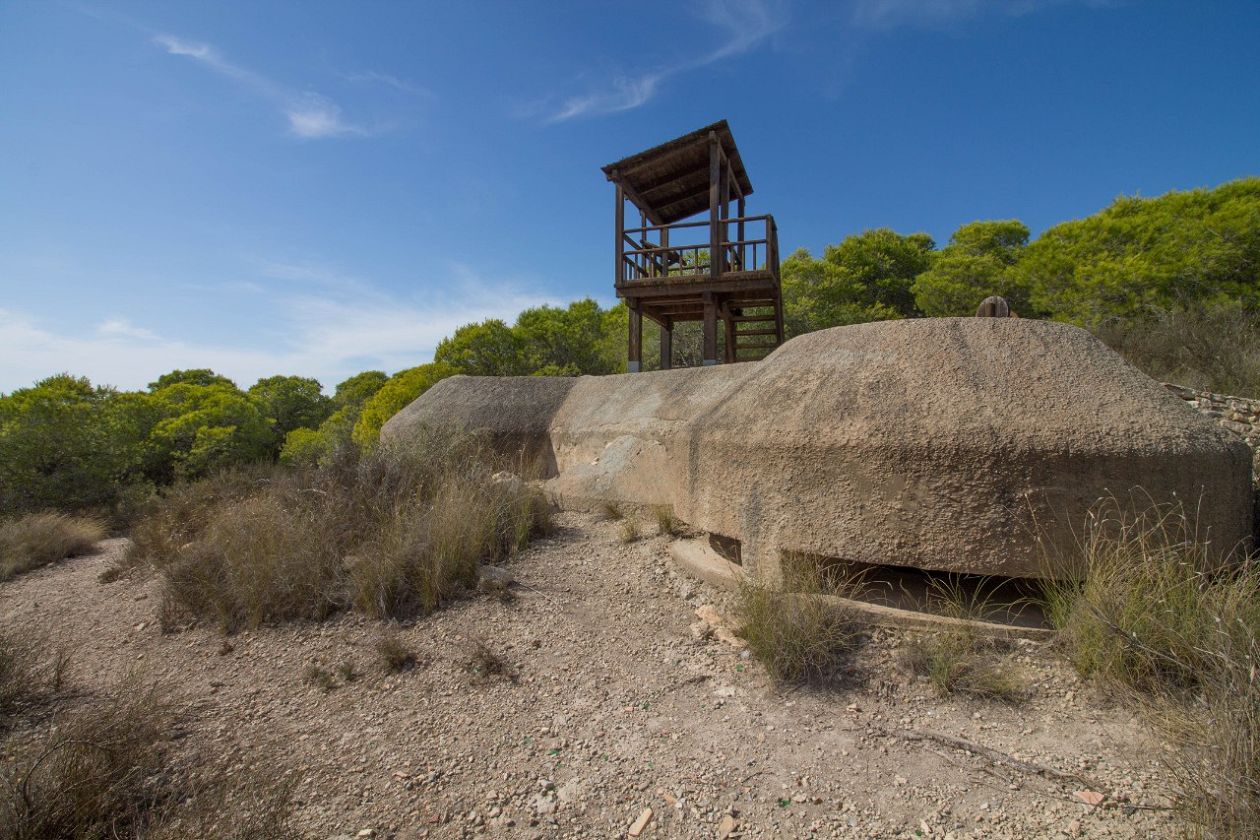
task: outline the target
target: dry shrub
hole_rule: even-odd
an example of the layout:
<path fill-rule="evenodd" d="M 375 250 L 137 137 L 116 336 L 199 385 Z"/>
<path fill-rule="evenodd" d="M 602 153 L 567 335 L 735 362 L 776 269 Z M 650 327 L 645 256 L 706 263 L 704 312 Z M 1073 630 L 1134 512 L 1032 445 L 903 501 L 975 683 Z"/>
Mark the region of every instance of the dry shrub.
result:
<path fill-rule="evenodd" d="M 673 509 L 669 506 L 654 506 L 653 512 L 657 525 L 658 534 L 664 536 L 677 536 L 682 530 L 682 523 L 674 516 Z"/>
<path fill-rule="evenodd" d="M 1005 641 L 980 635 L 973 627 L 962 624 L 949 629 L 912 638 L 901 651 L 900 659 L 903 668 L 916 676 L 926 676 L 941 696 L 960 694 L 1014 703 L 1024 698 L 1025 688 L 1004 656 L 1009 645 Z M 956 575 L 931 579 L 928 593 L 930 610 L 961 622 L 982 621 L 996 597 L 998 585 L 983 579 L 971 584 Z"/>
<path fill-rule="evenodd" d="M 206 483 L 206 499 L 197 498 L 197 485 L 183 486 L 157 506 L 136 539 L 136 552 L 164 575 L 167 600 L 189 615 L 214 619 L 226 632 L 271 622 L 321 618 L 333 611 L 353 606 L 377 618 L 406 618 L 428 612 L 477 585 L 477 564 L 504 560 L 552 527 L 550 505 L 543 495 L 512 476 L 495 475 L 492 462 L 475 437 L 425 434 L 402 447 L 381 447 L 364 455 L 345 449 L 319 468 L 291 470 L 279 467 L 222 477 Z"/>
<path fill-rule="evenodd" d="M 622 543 L 627 545 L 636 542 L 642 538 L 642 531 L 637 518 L 630 517 L 623 520 L 619 532 L 619 538 Z"/>
<path fill-rule="evenodd" d="M 613 501 L 604 501 L 600 507 L 600 514 L 603 519 L 610 521 L 617 521 L 622 519 L 624 514 L 619 504 Z"/>
<path fill-rule="evenodd" d="M 0 523 L 0 581 L 7 580 L 21 573 L 70 557 L 90 552 L 96 544 L 106 536 L 105 526 L 97 519 L 49 512 L 29 514 Z"/>
<path fill-rule="evenodd" d="M 785 558 L 785 589 L 754 583 L 741 585 L 736 611 L 741 634 L 748 644 L 750 652 L 761 661 L 773 679 L 782 683 L 834 684 L 840 681 L 860 635 L 856 622 L 826 596 L 852 597 L 861 580 L 832 575 L 802 558 Z"/>
<path fill-rule="evenodd" d="M 469 673 L 475 682 L 487 682 L 495 678 L 501 678 L 513 683 L 517 682 L 518 676 L 507 660 L 492 650 L 483 640 L 475 639 L 472 645 L 472 649 L 464 665 L 464 670 Z"/>
<path fill-rule="evenodd" d="M 317 688 L 326 693 L 334 690 L 337 686 L 336 680 L 333 674 L 325 668 L 315 663 L 310 663 L 303 669 L 303 683 Z"/>
<path fill-rule="evenodd" d="M 2 631 L 0 635 L 0 728 L 14 715 L 33 704 L 52 696 L 62 689 L 68 672 L 69 654 L 64 648 L 51 645 L 46 637 L 33 631 L 22 632 Z"/>
<path fill-rule="evenodd" d="M 40 840 L 60 837 L 69 840 L 211 838 L 215 840 L 286 840 L 297 836 L 288 826 L 291 785 L 235 775 L 229 783 L 225 767 L 206 767 L 194 751 L 192 764 L 178 762 L 177 743 L 172 737 L 178 720 L 174 708 L 161 700 L 162 688 L 127 680 L 110 695 L 58 715 L 46 726 L 8 738 L 2 746 L 7 760 L 0 774 L 0 840 Z"/>
<path fill-rule="evenodd" d="M 1260 568 L 1252 561 L 1220 569 L 1212 561 L 1220 550 L 1200 541 L 1177 506 L 1158 506 L 1140 514 L 1126 514 L 1111 506 L 1097 512 L 1083 541 L 1084 567 L 1079 575 L 1049 588 L 1046 612 L 1059 632 L 1067 655 L 1080 673 L 1098 680 L 1141 709 L 1174 748 L 1167 760 L 1180 812 L 1197 831 L 1216 837 L 1260 837 L 1260 615 Z"/>
<path fill-rule="evenodd" d="M 393 674 L 412 669 L 417 665 L 417 657 L 394 632 L 385 632 L 376 643 L 376 652 L 386 672 Z"/>
<path fill-rule="evenodd" d="M 34 840 L 38 838 L 84 838 L 134 836 L 141 832 L 149 810 L 162 799 L 159 776 L 163 761 L 163 743 L 172 723 L 171 709 L 157 699 L 156 689 L 138 690 L 137 686 L 124 685 L 117 695 L 64 717 L 41 738 L 25 742 L 5 775 L 6 784 L 0 796 L 0 840 Z"/>

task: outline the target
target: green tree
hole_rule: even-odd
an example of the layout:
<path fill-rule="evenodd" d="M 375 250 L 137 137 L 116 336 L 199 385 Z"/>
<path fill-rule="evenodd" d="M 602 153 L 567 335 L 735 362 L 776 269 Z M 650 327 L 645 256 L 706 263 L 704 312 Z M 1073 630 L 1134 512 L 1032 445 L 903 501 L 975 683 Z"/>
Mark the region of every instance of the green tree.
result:
<path fill-rule="evenodd" d="M 914 280 L 912 289 L 918 309 L 928 316 L 972 316 L 983 299 L 994 294 L 1004 296 L 1016 311 L 1025 315 L 1030 314 L 1029 295 L 1024 277 L 1013 270 L 1028 244 L 1029 229 L 1019 220 L 976 221 L 961 227 L 952 235 L 948 245 L 932 257 L 931 266 Z"/>
<path fill-rule="evenodd" d="M 531 373 L 550 366 L 551 370 L 564 370 L 585 374 L 605 374 L 617 369 L 602 352 L 604 313 L 596 301 L 588 298 L 571 303 L 567 308 L 543 306 L 525 310 L 519 315 L 513 330 L 523 344 L 523 353 L 527 371 Z"/>
<path fill-rule="evenodd" d="M 336 386 L 332 402 L 335 409 L 340 409 L 348 406 L 359 408 L 387 382 L 390 377 L 382 371 L 372 370 L 360 373 L 350 377 Z"/>
<path fill-rule="evenodd" d="M 910 289 L 915 277 L 930 266 L 934 243 L 925 233 L 903 235 L 881 227 L 847 238 L 837 245 L 827 246 L 821 259 L 815 259 L 807 250 L 799 249 L 782 262 L 781 269 L 786 325 L 789 336 L 834 326 L 919 315 Z"/>
<path fill-rule="evenodd" d="M 147 429 L 144 422 L 133 422 L 113 389 L 92 386 L 88 379 L 59 374 L 0 398 L 0 512 L 11 513 L 49 509 L 75 510 L 110 509 L 138 461 Z"/>
<path fill-rule="evenodd" d="M 209 369 L 178 369 L 162 375 L 155 382 L 149 383 L 148 387 L 151 392 L 176 384 L 185 384 L 201 386 L 224 384 L 235 387 L 235 383 L 226 377 L 220 375 Z"/>
<path fill-rule="evenodd" d="M 1053 226 L 1029 245 L 1015 269 L 1028 288 L 1033 306 L 1054 318 L 1092 327 L 1107 321 L 1162 317 L 1169 311 L 1237 305 L 1253 313 L 1260 305 L 1260 177 L 1228 182 L 1214 189 L 1171 193 L 1152 199 L 1121 197 L 1097 215 Z"/>
<path fill-rule="evenodd" d="M 371 447 L 378 441 L 381 428 L 387 420 L 442 379 L 458 374 L 459 370 L 445 363 L 435 362 L 402 371 L 396 374 L 374 395 L 365 403 L 352 432 L 352 440 L 361 447 Z"/>
<path fill-rule="evenodd" d="M 259 401 L 230 384 L 219 382 L 207 385 L 181 383 L 164 386 L 152 393 L 164 417 L 153 428 L 150 441 L 163 467 L 160 481 L 168 481 L 174 478 L 196 478 L 223 467 L 267 458 L 271 455 L 274 437 L 270 421 Z"/>
<path fill-rule="evenodd" d="M 453 336 L 443 339 L 436 348 L 434 361 L 448 364 L 466 374 L 480 376 L 500 376 L 523 375 L 530 373 L 528 361 L 525 357 L 525 344 L 520 335 L 501 320 L 491 319 L 480 323 L 468 324 L 457 329 Z"/>
<path fill-rule="evenodd" d="M 323 394 L 321 384 L 316 379 L 294 376 L 272 376 L 260 380 L 249 388 L 248 394 L 257 400 L 266 416 L 272 420 L 275 442 L 274 447 L 278 450 L 288 432 L 298 428 L 316 428 L 331 412 L 332 401 Z"/>

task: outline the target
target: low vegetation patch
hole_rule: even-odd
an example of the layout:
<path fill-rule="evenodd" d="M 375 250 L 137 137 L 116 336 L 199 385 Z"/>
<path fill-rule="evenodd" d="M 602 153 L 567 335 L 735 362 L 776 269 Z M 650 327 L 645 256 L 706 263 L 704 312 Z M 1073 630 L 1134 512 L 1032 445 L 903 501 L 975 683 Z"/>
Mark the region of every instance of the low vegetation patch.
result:
<path fill-rule="evenodd" d="M 653 508 L 653 512 L 657 525 L 658 534 L 664 536 L 677 536 L 682 530 L 682 523 L 674 516 L 673 509 L 668 506 L 657 506 Z"/>
<path fill-rule="evenodd" d="M 106 529 L 100 521 L 92 518 L 47 512 L 25 515 L 0 523 L 0 581 L 11 579 L 18 574 L 35 569 L 66 558 L 90 552 L 98 542 L 106 536 Z"/>
<path fill-rule="evenodd" d="M 507 660 L 488 646 L 484 640 L 477 639 L 472 642 L 472 647 L 464 666 L 465 671 L 470 674 L 474 682 L 487 682 L 496 678 L 504 679 L 514 683 L 518 681 L 518 675 Z"/>
<path fill-rule="evenodd" d="M 229 778 L 222 767 L 205 766 L 197 750 L 182 749 L 174 734 L 179 727 L 177 710 L 163 699 L 164 689 L 129 679 L 104 696 L 58 693 L 62 671 L 38 664 L 58 661 L 60 653 L 34 637 L 15 649 L 8 637 L 0 641 L 0 651 L 21 650 L 29 660 L 27 672 L 46 685 L 52 716 L 23 714 L 29 707 L 10 705 L 7 711 L 17 714 L 15 725 L 0 733 L 0 752 L 6 760 L 0 767 L 0 840 L 40 840 L 54 837 L 69 840 L 173 840 L 184 838 L 287 840 L 297 836 L 288 826 L 291 786 L 259 778 Z"/>
<path fill-rule="evenodd" d="M 785 582 L 782 588 L 747 582 L 740 589 L 736 612 L 740 633 L 747 642 L 751 653 L 761 661 L 773 679 L 782 683 L 834 684 L 841 681 L 861 633 L 860 626 L 836 604 L 828 601 L 827 596 L 849 597 L 860 584 L 860 580 L 835 575 L 812 564 L 808 558 L 785 558 Z"/>
<path fill-rule="evenodd" d="M 1082 676 L 1092 677 L 1138 707 L 1175 749 L 1166 760 L 1176 787 L 1178 807 L 1189 823 L 1212 837 L 1260 837 L 1260 569 L 1251 561 L 1219 569 L 1213 562 L 1213 548 L 1198 539 L 1177 507 L 1159 507 L 1135 516 L 1111 507 L 1099 511 L 1083 541 L 1085 565 L 1076 576 L 1051 588 L 1047 600 L 1048 616 L 1059 631 L 1066 654 Z"/>
<path fill-rule="evenodd" d="M 16 715 L 38 702 L 54 695 L 62 689 L 68 672 L 70 655 L 65 649 L 51 645 L 46 637 L 32 631 L 20 632 L 5 630 L 0 632 L 0 731 Z"/>
<path fill-rule="evenodd" d="M 393 674 L 409 670 L 417 666 L 417 658 L 414 652 L 408 648 L 396 633 L 388 632 L 379 637 L 375 647 L 378 657 L 386 672 Z"/>
<path fill-rule="evenodd" d="M 1024 688 L 1013 667 L 1005 657 L 1007 643 L 1003 640 L 985 637 L 965 623 L 952 628 L 916 637 L 910 640 L 901 652 L 901 665 L 913 675 L 926 677 L 941 696 L 959 694 L 1006 702 L 1016 702 L 1024 697 Z M 982 579 L 972 584 L 953 576 L 932 579 L 928 586 L 928 611 L 962 622 L 982 621 L 995 601 L 998 586 Z"/>
<path fill-rule="evenodd" d="M 551 506 L 542 494 L 510 476 L 495 474 L 493 460 L 473 437 L 431 434 L 409 442 L 405 448 L 380 447 L 364 455 L 348 448 L 323 466 L 295 469 L 276 467 L 234 471 L 198 483 L 176 487 L 159 501 L 135 529 L 133 562 L 147 562 L 161 574 L 167 606 L 191 617 L 212 619 L 224 632 L 288 620 L 318 620 L 340 609 L 355 608 L 375 618 L 402 619 L 429 612 L 477 585 L 479 564 L 505 560 L 551 528 Z"/>
<path fill-rule="evenodd" d="M 630 544 L 636 542 L 642 538 L 643 534 L 639 523 L 637 519 L 633 517 L 623 518 L 619 533 L 620 541 L 624 544 Z"/>

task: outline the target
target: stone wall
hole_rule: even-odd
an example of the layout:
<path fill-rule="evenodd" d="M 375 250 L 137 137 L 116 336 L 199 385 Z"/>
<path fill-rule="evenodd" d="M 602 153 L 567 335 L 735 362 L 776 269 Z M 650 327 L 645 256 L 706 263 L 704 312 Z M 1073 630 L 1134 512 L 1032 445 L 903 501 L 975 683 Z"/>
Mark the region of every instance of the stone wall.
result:
<path fill-rule="evenodd" d="M 1202 391 L 1170 383 L 1163 383 L 1164 387 L 1206 416 L 1213 419 L 1222 427 L 1240 436 L 1251 447 L 1253 454 L 1253 480 L 1260 486 L 1260 400 L 1245 398 Z"/>

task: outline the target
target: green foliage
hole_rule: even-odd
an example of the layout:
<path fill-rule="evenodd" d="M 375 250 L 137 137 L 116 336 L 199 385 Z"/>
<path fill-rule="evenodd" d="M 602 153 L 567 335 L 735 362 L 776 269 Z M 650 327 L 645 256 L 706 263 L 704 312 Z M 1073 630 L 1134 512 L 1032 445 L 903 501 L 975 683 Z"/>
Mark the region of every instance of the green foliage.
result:
<path fill-rule="evenodd" d="M 333 406 L 338 409 L 349 407 L 360 407 L 388 381 L 388 375 L 381 371 L 372 370 L 360 373 L 350 377 L 337 385 L 332 400 Z"/>
<path fill-rule="evenodd" d="M 1099 214 L 1051 227 L 1027 248 L 1016 269 L 1030 287 L 1033 307 L 1055 318 L 1083 325 L 1094 325 L 1109 319 L 1126 319 L 1232 300 L 1252 312 L 1260 303 L 1260 178 L 1248 178 L 1225 184 L 1214 189 L 1171 193 L 1152 199 L 1121 197 Z"/>
<path fill-rule="evenodd" d="M 972 316 L 983 299 L 994 294 L 1004 296 L 1016 311 L 1028 314 L 1028 291 L 1023 277 L 1012 270 L 1027 246 L 1029 230 L 1023 223 L 1015 220 L 975 222 L 960 227 L 953 235 L 948 245 L 934 255 L 930 267 L 915 279 L 912 288 L 917 307 L 927 316 Z"/>
<path fill-rule="evenodd" d="M 56 509 L 75 511 L 112 508 L 119 486 L 131 479 L 140 462 L 143 437 L 147 434 L 144 402 L 130 399 L 121 401 L 112 389 L 93 387 L 87 379 L 60 374 L 0 398 L 0 509 L 10 513 Z"/>
<path fill-rule="evenodd" d="M 441 380 L 460 372 L 446 363 L 435 362 L 402 371 L 396 374 L 365 403 L 352 432 L 352 440 L 361 447 L 369 447 L 377 442 L 381 427 L 396 413 Z"/>
<path fill-rule="evenodd" d="M 323 395 L 320 383 L 316 379 L 294 376 L 274 376 L 258 380 L 247 393 L 258 401 L 265 415 L 270 418 L 278 441 L 282 440 L 287 433 L 298 428 L 316 428 L 331 412 L 331 400 Z"/>
<path fill-rule="evenodd" d="M 783 261 L 781 268 L 786 321 L 789 334 L 793 335 L 833 326 L 918 315 L 911 287 L 913 280 L 930 266 L 934 244 L 930 237 L 921 233 L 904 236 L 886 228 L 865 231 L 826 248 L 822 259 L 816 259 L 802 248 Z"/>
<path fill-rule="evenodd" d="M 230 383 L 218 382 L 208 385 L 180 383 L 158 389 L 152 393 L 164 416 L 154 427 L 149 441 L 159 454 L 164 474 L 158 477 L 166 482 L 174 478 L 197 478 L 222 467 L 269 457 L 272 451 L 274 432 L 259 400 L 244 393 Z"/>
<path fill-rule="evenodd" d="M 454 335 L 441 341 L 436 349 L 434 357 L 435 362 L 446 363 L 469 375 L 503 376 L 524 375 L 529 373 L 524 353 L 525 345 L 521 336 L 501 320 L 492 319 L 479 323 L 465 325 L 457 329 Z"/>
<path fill-rule="evenodd" d="M 182 384 L 202 386 L 225 385 L 235 387 L 235 383 L 226 377 L 220 375 L 209 369 L 189 369 L 185 370 L 175 370 L 161 376 L 154 382 L 148 384 L 149 391 L 157 391 L 172 385 Z"/>

